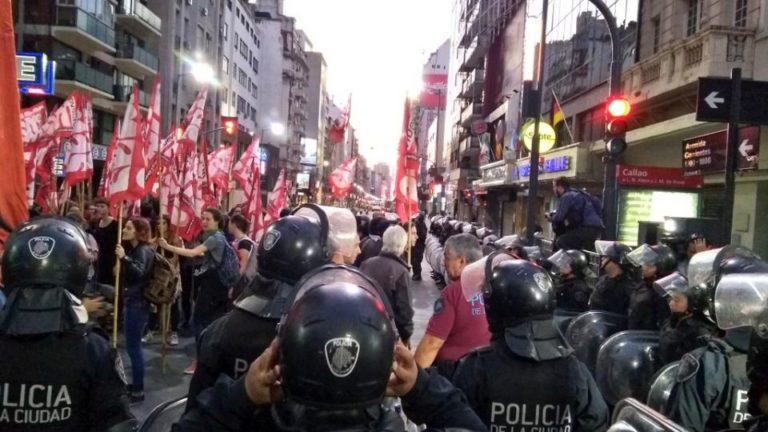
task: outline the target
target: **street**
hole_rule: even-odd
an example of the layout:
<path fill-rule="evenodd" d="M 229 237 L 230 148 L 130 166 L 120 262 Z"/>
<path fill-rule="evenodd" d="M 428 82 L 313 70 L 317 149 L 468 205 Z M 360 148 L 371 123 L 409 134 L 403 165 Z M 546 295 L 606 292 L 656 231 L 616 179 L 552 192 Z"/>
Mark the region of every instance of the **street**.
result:
<path fill-rule="evenodd" d="M 182 337 L 178 346 L 167 349 L 165 374 L 163 372 L 161 358 L 161 346 L 157 336 L 152 344 L 144 345 L 145 365 L 145 401 L 132 407 L 133 411 L 137 418 L 143 420 L 157 406 L 163 402 L 177 398 L 186 394 L 191 377 L 182 373 L 194 358 L 195 350 L 193 337 Z M 439 295 L 439 291 L 430 277 L 431 269 L 425 260 L 422 265 L 422 281 L 412 282 L 412 303 L 415 311 L 414 320 L 415 329 L 411 341 L 413 351 L 417 347 L 424 334 L 428 321 L 432 314 L 434 301 Z M 120 349 L 121 355 L 126 368 L 126 373 L 130 378 L 130 362 L 124 349 Z"/>

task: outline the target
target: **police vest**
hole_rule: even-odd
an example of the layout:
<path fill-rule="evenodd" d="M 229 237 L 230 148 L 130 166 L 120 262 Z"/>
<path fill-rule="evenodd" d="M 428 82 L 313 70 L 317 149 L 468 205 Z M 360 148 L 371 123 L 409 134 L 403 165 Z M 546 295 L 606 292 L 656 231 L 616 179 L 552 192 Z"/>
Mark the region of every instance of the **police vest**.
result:
<path fill-rule="evenodd" d="M 247 312 L 235 308 L 224 320 L 226 321 L 219 331 L 209 336 L 215 340 L 210 341 L 219 348 L 219 372 L 236 379 L 245 374 L 251 363 L 267 349 L 276 335 L 277 320 L 266 319 L 257 317 Z"/>
<path fill-rule="evenodd" d="M 747 376 L 747 354 L 733 350 L 728 353 L 729 385 L 727 397 L 728 405 L 728 424 L 730 428 L 741 428 L 741 423 L 750 418 L 748 410 L 749 401 L 748 398 L 748 393 L 750 386 L 750 382 Z"/>
<path fill-rule="evenodd" d="M 87 418 L 91 413 L 86 410 L 90 378 L 94 375 L 92 362 L 88 354 L 88 339 L 81 334 L 50 335 L 39 338 L 22 340 L 0 335 L 0 430 L 5 432 L 24 431 L 38 431 L 45 432 L 87 430 Z"/>
<path fill-rule="evenodd" d="M 483 398 L 484 406 L 476 408 L 482 419 L 489 427 L 491 432 L 569 432 L 573 430 L 577 401 L 589 397 L 582 393 L 582 387 L 573 383 L 584 380 L 577 366 L 578 360 L 571 356 L 560 359 L 541 362 L 518 358 L 510 353 L 501 353 L 489 347 L 474 352 L 465 361 L 477 361 L 481 364 L 472 370 L 481 370 L 484 376 L 476 378 L 485 385 Z"/>

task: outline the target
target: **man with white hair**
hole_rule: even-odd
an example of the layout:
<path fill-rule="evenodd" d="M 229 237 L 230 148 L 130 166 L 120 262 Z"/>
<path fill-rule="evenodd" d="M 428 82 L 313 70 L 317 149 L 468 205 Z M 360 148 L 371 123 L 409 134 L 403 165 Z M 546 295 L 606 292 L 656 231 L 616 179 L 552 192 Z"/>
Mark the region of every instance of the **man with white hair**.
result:
<path fill-rule="evenodd" d="M 381 252 L 378 256 L 367 259 L 360 266 L 361 271 L 376 281 L 387 294 L 393 309 L 395 317 L 395 323 L 400 337 L 405 345 L 409 347 L 409 340 L 413 332 L 413 321 L 414 311 L 411 305 L 410 284 L 411 277 L 408 266 L 402 257 L 408 242 L 408 236 L 405 230 L 397 224 L 387 228 L 382 237 L 383 244 Z"/>

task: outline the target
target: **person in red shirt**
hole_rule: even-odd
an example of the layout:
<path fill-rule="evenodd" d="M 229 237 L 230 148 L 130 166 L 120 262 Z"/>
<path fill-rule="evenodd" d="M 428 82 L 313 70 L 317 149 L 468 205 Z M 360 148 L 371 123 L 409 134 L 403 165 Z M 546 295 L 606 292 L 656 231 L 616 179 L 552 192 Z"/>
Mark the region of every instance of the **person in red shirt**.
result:
<path fill-rule="evenodd" d="M 489 344 L 490 338 L 483 300 L 481 292 L 467 301 L 462 292 L 460 276 L 466 266 L 482 258 L 482 251 L 477 238 L 469 234 L 459 234 L 451 237 L 446 241 L 444 248 L 444 260 L 447 274 L 451 281 L 442 292 L 441 297 L 435 302 L 432 316 L 428 324 L 425 335 L 416 351 L 415 358 L 420 367 L 425 368 L 435 365 L 443 376 L 450 377 L 457 361 L 472 350 Z"/>

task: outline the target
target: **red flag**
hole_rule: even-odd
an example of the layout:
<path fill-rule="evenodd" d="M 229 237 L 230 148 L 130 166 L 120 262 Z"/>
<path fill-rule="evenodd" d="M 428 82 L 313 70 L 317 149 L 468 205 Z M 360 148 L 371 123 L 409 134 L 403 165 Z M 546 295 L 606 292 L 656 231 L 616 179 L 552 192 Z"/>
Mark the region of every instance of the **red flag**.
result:
<path fill-rule="evenodd" d="M 350 159 L 344 162 L 329 175 L 328 180 L 333 197 L 339 199 L 345 197 L 352 189 L 354 181 L 354 171 L 357 160 L 357 156 Z"/>
<path fill-rule="evenodd" d="M 16 46 L 14 38 L 14 23 L 11 2 L 2 2 L 0 9 L 0 72 L 0 93 L 6 98 L 0 109 L 0 140 L 3 145 L 2 157 L 0 157 L 0 244 L 4 244 L 10 231 L 28 218 L 24 159 L 20 123 L 20 102 L 16 72 Z M 0 247 L 0 255 L 2 255 L 2 247 Z"/>
<path fill-rule="evenodd" d="M 110 177 L 113 161 L 115 149 L 117 147 L 117 143 L 119 136 L 118 132 L 121 127 L 121 122 L 119 118 L 116 118 L 114 125 L 112 139 L 108 148 L 105 162 L 103 168 L 102 173 L 97 191 L 97 196 L 109 199 L 108 192 L 109 192 L 108 181 Z"/>
<path fill-rule="evenodd" d="M 260 135 L 255 135 L 253 138 L 251 143 L 242 155 L 235 165 L 232 171 L 232 176 L 246 192 L 246 196 L 252 183 L 251 173 L 254 167 L 259 167 L 260 157 Z"/>
<path fill-rule="evenodd" d="M 235 145 L 230 145 L 228 146 L 221 146 L 213 151 L 211 153 L 208 157 L 208 171 L 210 182 L 218 187 L 225 192 L 229 192 L 230 186 L 230 172 L 232 168 L 232 164 L 234 159 L 235 149 Z"/>
<path fill-rule="evenodd" d="M 282 169 L 272 191 L 269 195 L 268 201 L 267 216 L 265 223 L 269 224 L 273 221 L 278 219 L 281 210 L 287 206 L 287 188 L 285 176 L 285 169 Z"/>
<path fill-rule="evenodd" d="M 74 96 L 76 105 L 76 110 L 73 122 L 71 137 L 65 141 L 65 157 L 64 162 L 65 180 L 67 184 L 71 186 L 86 180 L 92 176 L 93 172 L 92 127 L 92 107 L 90 101 L 86 96 L 78 94 Z"/>
<path fill-rule="evenodd" d="M 35 143 L 40 137 L 42 133 L 42 129 L 47 117 L 47 112 L 45 102 L 40 102 L 30 107 L 21 110 L 20 122 L 21 124 L 22 142 L 26 151 L 28 146 Z"/>
<path fill-rule="evenodd" d="M 337 144 L 343 142 L 347 129 L 351 112 L 351 94 L 347 100 L 347 105 L 334 120 L 329 132 L 329 138 L 332 144 Z"/>
<path fill-rule="evenodd" d="M 195 167 L 195 162 L 197 157 L 196 152 L 188 155 L 181 171 L 181 175 L 179 191 L 175 198 L 174 205 L 171 214 L 171 225 L 179 236 L 186 241 L 191 241 L 198 234 L 202 231 L 202 224 L 199 218 L 200 212 L 197 208 L 197 199 L 199 195 L 197 181 L 197 173 Z"/>
<path fill-rule="evenodd" d="M 208 146 L 207 141 L 203 139 L 200 152 L 198 152 L 196 162 L 196 170 L 198 178 L 198 188 L 202 202 L 200 215 L 205 207 L 218 207 L 218 202 L 213 191 L 213 186 L 210 181 L 208 169 Z"/>
<path fill-rule="evenodd" d="M 200 132 L 204 115 L 205 105 L 207 94 L 207 88 L 204 88 L 199 91 L 196 98 L 186 116 L 184 130 L 181 137 L 178 141 L 180 146 L 184 149 L 184 153 L 191 151 L 195 148 Z"/>
<path fill-rule="evenodd" d="M 251 173 L 252 182 L 250 185 L 247 197 L 248 201 L 244 214 L 250 221 L 251 228 L 250 237 L 258 243 L 263 235 L 264 228 L 264 224 L 261 193 L 261 175 L 258 163 L 254 163 Z"/>
<path fill-rule="evenodd" d="M 417 129 L 418 115 L 413 115 L 411 105 L 411 101 L 406 98 L 404 110 L 404 115 L 402 133 L 399 145 L 399 154 L 395 185 L 395 210 L 401 220 L 405 221 L 409 220 L 410 216 L 418 212 L 418 201 L 416 187 L 416 180 L 418 169 L 417 142 Z"/>
<path fill-rule="evenodd" d="M 134 85 L 132 95 L 123 120 L 114 152 L 110 170 L 109 188 L 108 193 L 110 204 L 114 205 L 123 201 L 130 201 L 141 198 L 145 193 L 145 177 L 146 162 L 144 154 L 144 147 L 142 132 L 142 120 L 138 103 L 138 87 Z"/>
<path fill-rule="evenodd" d="M 163 214 L 170 216 L 172 215 L 176 197 L 177 197 L 180 191 L 179 176 L 178 169 L 175 162 L 171 163 L 169 160 L 169 164 L 163 167 L 163 176 L 162 176 L 159 188 L 159 199 Z"/>
<path fill-rule="evenodd" d="M 158 159 L 161 141 L 160 132 L 161 123 L 160 106 L 161 99 L 160 94 L 161 84 L 159 74 L 154 81 L 150 101 L 149 109 L 143 132 L 145 144 L 147 165 L 146 178 L 146 190 L 150 191 L 154 191 L 156 187 L 158 172 L 160 167 Z"/>

